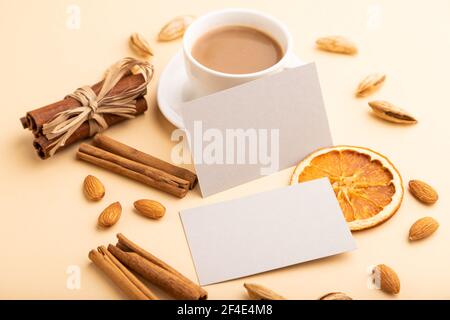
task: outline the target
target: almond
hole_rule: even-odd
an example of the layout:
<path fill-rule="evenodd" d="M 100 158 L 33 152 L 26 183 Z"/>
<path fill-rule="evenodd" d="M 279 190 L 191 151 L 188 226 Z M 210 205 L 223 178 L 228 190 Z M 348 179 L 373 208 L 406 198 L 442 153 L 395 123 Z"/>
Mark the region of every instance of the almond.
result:
<path fill-rule="evenodd" d="M 94 176 L 90 175 L 88 175 L 84 180 L 83 186 L 83 190 L 86 197 L 88 199 L 92 201 L 96 201 L 100 200 L 104 197 L 105 193 L 105 190 L 104 186 L 100 180 Z"/>
<path fill-rule="evenodd" d="M 122 210 L 121 204 L 118 202 L 114 202 L 116 203 L 113 203 L 103 210 L 98 219 L 98 225 L 105 228 L 109 227 L 117 223 L 120 218 Z"/>
<path fill-rule="evenodd" d="M 368 103 L 371 108 L 376 116 L 380 118 L 394 123 L 409 124 L 413 124 L 417 123 L 417 120 L 405 110 L 398 107 L 389 102 L 385 101 L 372 101 Z"/>
<path fill-rule="evenodd" d="M 426 238 L 432 234 L 438 229 L 439 225 L 439 224 L 436 220 L 431 217 L 425 217 L 416 221 L 411 227 L 409 233 L 409 240 L 412 241 L 420 240 Z"/>
<path fill-rule="evenodd" d="M 356 96 L 359 97 L 365 97 L 369 95 L 379 89 L 383 84 L 385 82 L 386 76 L 385 74 L 375 73 L 368 76 L 361 81 L 356 91 Z"/>
<path fill-rule="evenodd" d="M 317 48 L 321 50 L 330 52 L 337 53 L 352 55 L 356 54 L 358 50 L 355 44 L 346 38 L 339 36 L 329 36 L 320 38 L 316 42 Z"/>
<path fill-rule="evenodd" d="M 153 55 L 153 51 L 148 43 L 143 36 L 138 33 L 134 33 L 130 36 L 130 40 L 129 43 L 131 48 L 135 53 L 144 58 L 148 58 Z"/>
<path fill-rule="evenodd" d="M 374 278 L 376 286 L 383 291 L 390 294 L 398 294 L 400 291 L 400 281 L 398 276 L 395 271 L 391 268 L 383 264 L 381 264 L 376 266 L 373 270 Z"/>
<path fill-rule="evenodd" d="M 409 189 L 412 195 L 418 199 L 420 201 L 426 204 L 433 204 L 437 201 L 439 197 L 437 191 L 432 187 L 428 184 L 422 181 L 418 180 L 411 180 L 409 183 Z"/>
<path fill-rule="evenodd" d="M 321 300 L 353 300 L 353 299 L 344 293 L 340 292 L 333 292 L 325 295 L 318 299 Z"/>
<path fill-rule="evenodd" d="M 158 38 L 159 41 L 171 41 L 179 38 L 183 36 L 187 28 L 195 19 L 195 17 L 190 15 L 180 16 L 175 18 L 169 22 L 163 27 L 159 33 Z"/>
<path fill-rule="evenodd" d="M 139 213 L 146 217 L 153 219 L 159 219 L 164 216 L 166 209 L 162 204 L 158 202 L 153 200 L 142 199 L 134 202 L 134 206 Z"/>
<path fill-rule="evenodd" d="M 279 295 L 271 290 L 264 287 L 260 285 L 254 284 L 245 283 L 244 286 L 246 289 L 250 298 L 253 300 L 286 300 L 285 298 Z"/>

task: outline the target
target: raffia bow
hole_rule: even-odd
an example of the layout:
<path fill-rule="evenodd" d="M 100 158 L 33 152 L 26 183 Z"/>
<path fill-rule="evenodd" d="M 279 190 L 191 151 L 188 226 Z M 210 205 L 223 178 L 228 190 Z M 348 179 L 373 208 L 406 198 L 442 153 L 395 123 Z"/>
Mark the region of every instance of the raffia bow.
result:
<path fill-rule="evenodd" d="M 57 139 L 51 145 L 49 153 L 51 157 L 60 147 L 64 146 L 66 142 L 83 123 L 89 122 L 90 137 L 106 129 L 108 125 L 104 118 L 105 113 L 128 118 L 133 118 L 136 111 L 136 99 L 144 94 L 145 90 L 153 75 L 153 66 L 149 63 L 145 61 L 141 61 L 128 57 L 119 61 L 108 69 L 105 76 L 102 87 L 98 95 L 88 86 L 81 87 L 66 97 L 71 97 L 79 101 L 82 106 L 58 113 L 51 121 L 43 125 L 43 135 L 49 140 Z M 130 88 L 117 95 L 108 95 L 122 77 L 129 73 L 135 66 L 140 68 L 144 77 L 144 83 L 135 88 Z"/>

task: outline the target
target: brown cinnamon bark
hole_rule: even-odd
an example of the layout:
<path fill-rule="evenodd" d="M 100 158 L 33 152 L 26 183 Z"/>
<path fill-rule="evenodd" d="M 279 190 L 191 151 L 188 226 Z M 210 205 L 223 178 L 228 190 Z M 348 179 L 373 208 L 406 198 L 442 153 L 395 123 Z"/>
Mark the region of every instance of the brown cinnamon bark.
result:
<path fill-rule="evenodd" d="M 118 242 L 115 246 L 124 251 L 130 252 L 134 252 L 138 254 L 147 260 L 155 264 L 171 273 L 175 275 L 190 286 L 194 287 L 198 290 L 200 298 L 205 300 L 207 296 L 207 292 L 202 288 L 193 282 L 175 269 L 166 263 L 150 253 L 137 245 L 123 235 L 122 233 L 117 234 Z"/>
<path fill-rule="evenodd" d="M 99 247 L 98 250 L 91 250 L 89 253 L 89 259 L 101 270 L 128 296 L 132 299 L 141 300 L 150 300 L 157 299 L 155 295 L 138 279 L 130 272 L 112 255 L 103 247 Z"/>
<path fill-rule="evenodd" d="M 124 176 L 128 177 L 151 186 L 162 191 L 169 193 L 182 199 L 187 193 L 189 189 L 189 182 L 160 170 L 125 158 L 93 146 L 83 143 L 80 147 L 77 153 L 77 158 L 88 162 Z"/>
<path fill-rule="evenodd" d="M 57 102 L 28 112 L 25 119 L 21 118 L 22 125 L 25 127 L 31 129 L 36 137 L 42 133 L 42 126 L 53 119 L 58 113 L 81 106 L 80 102 L 75 99 L 69 97 Z M 136 75 L 129 75 L 122 78 L 111 91 L 107 96 L 117 95 L 131 88 L 135 88 L 144 83 L 145 81 L 144 77 L 141 73 Z M 91 87 L 96 94 L 98 94 L 103 84 L 103 80 Z"/>
<path fill-rule="evenodd" d="M 130 271 L 116 258 L 108 251 L 106 247 L 102 246 L 100 246 L 99 248 L 98 246 L 98 251 L 103 254 L 106 259 L 107 260 L 114 264 L 125 276 L 146 296 L 151 300 L 158 300 L 159 298 L 143 283 Z"/>
<path fill-rule="evenodd" d="M 100 148 L 131 160 L 147 165 L 166 172 L 185 180 L 189 181 L 189 186 L 191 190 L 194 187 L 197 181 L 197 175 L 189 170 L 179 167 L 142 152 L 102 134 L 97 134 L 93 140 L 94 145 Z"/>
<path fill-rule="evenodd" d="M 33 145 L 39 157 L 43 159 L 47 159 L 49 157 L 49 153 L 51 149 L 51 143 L 55 140 L 49 140 L 44 136 L 39 134 L 33 141 Z M 85 122 L 70 136 L 66 143 L 64 147 L 59 148 L 58 151 L 69 145 L 73 144 L 73 143 L 90 137 L 90 133 L 89 124 Z M 128 119 L 129 118 L 122 117 L 115 115 L 109 114 L 105 114 L 104 118 L 108 125 L 111 126 Z M 143 114 L 147 109 L 147 103 L 145 98 L 140 98 L 136 100 L 136 111 L 135 116 Z M 39 122 L 44 118 L 41 116 Z"/>
<path fill-rule="evenodd" d="M 30 125 L 28 120 L 26 116 L 25 117 L 21 117 L 20 120 L 23 127 L 25 129 L 29 128 Z"/>
<path fill-rule="evenodd" d="M 202 300 L 207 298 L 207 292 L 199 286 L 159 259 L 149 253 L 127 239 L 123 235 L 118 234 L 119 243 L 117 246 L 109 245 L 108 249 L 117 259 L 130 268 L 152 283 L 164 289 L 171 295 L 178 299 L 193 300 Z M 127 247 L 130 250 L 122 250 Z"/>

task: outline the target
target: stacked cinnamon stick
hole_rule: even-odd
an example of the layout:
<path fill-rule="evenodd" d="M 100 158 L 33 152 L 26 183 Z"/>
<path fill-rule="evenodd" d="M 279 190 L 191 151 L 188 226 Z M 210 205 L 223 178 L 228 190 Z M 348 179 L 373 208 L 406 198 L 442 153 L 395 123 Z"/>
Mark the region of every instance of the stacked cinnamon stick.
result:
<path fill-rule="evenodd" d="M 25 116 L 20 119 L 23 128 L 31 130 L 34 136 L 33 145 L 39 157 L 43 159 L 47 159 L 54 140 L 50 140 L 45 137 L 42 131 L 44 124 L 49 122 L 59 113 L 70 109 L 74 109 L 81 106 L 80 102 L 73 98 L 69 97 L 57 102 L 28 112 Z M 135 75 L 128 75 L 123 77 L 110 92 L 107 96 L 111 96 L 120 94 L 132 88 L 136 88 L 145 82 L 144 76 L 140 73 Z M 88 138 L 90 134 L 89 124 L 86 122 L 77 129 L 64 145 L 67 146 L 75 142 Z M 147 103 L 144 97 L 145 91 L 142 96 L 138 97 L 136 101 L 136 109 L 135 116 L 142 114 L 147 110 Z M 127 119 L 123 117 L 111 114 L 105 114 L 104 118 L 109 127 Z M 94 92 L 98 94 L 103 85 L 103 81 L 96 84 L 91 87 Z"/>
<path fill-rule="evenodd" d="M 106 249 L 103 245 L 96 250 L 91 250 L 89 254 L 89 259 L 98 267 L 126 294 L 132 299 L 141 300 L 155 300 L 159 298 L 140 280 L 130 271 L 133 271 L 150 283 L 156 285 L 175 298 L 185 300 L 203 300 L 207 298 L 207 292 L 199 286 L 187 278 L 170 266 L 150 253 L 141 248 L 121 234 L 117 234 L 118 242 L 115 246 L 111 244 Z"/>
<path fill-rule="evenodd" d="M 81 144 L 77 154 L 77 158 L 88 162 L 113 172 L 141 182 L 155 188 L 173 195 L 180 198 L 184 197 L 190 189 L 194 188 L 197 181 L 196 174 L 186 169 L 176 166 L 152 156 L 119 142 L 102 134 L 97 134 L 93 140 L 93 146 L 85 143 Z"/>

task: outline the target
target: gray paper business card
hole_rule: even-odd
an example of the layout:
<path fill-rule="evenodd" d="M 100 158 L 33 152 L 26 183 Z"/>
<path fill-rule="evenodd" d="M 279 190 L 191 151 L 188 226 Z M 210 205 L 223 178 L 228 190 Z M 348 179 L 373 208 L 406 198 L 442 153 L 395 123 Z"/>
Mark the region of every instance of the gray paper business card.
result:
<path fill-rule="evenodd" d="M 296 185 L 273 190 L 239 199 L 181 211 L 180 215 L 192 256 L 200 284 L 205 285 L 226 281 L 341 253 L 355 249 L 356 246 L 328 179 L 324 178 Z"/>
<path fill-rule="evenodd" d="M 318 148 L 332 146 L 332 141 L 315 64 L 307 64 L 229 89 L 185 103 L 180 106 L 184 123 L 189 137 L 190 145 L 202 195 L 207 196 L 295 165 L 307 155 Z"/>

